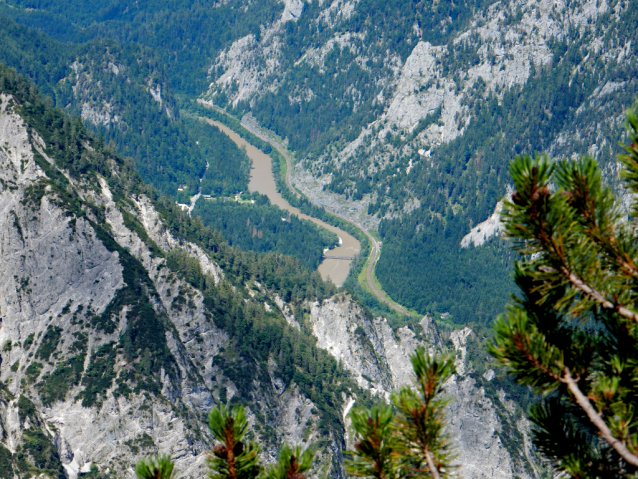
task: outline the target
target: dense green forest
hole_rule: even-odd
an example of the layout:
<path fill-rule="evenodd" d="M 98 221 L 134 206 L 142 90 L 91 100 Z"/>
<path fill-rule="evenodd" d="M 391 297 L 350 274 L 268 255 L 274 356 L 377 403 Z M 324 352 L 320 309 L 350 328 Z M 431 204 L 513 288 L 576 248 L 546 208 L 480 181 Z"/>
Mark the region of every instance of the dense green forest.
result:
<path fill-rule="evenodd" d="M 227 44 L 250 33 L 259 32 L 260 25 L 269 24 L 283 12 L 283 4 L 276 0 L 263 0 L 255 3 L 248 9 L 235 2 L 175 0 L 168 1 L 142 0 L 134 3 L 124 0 L 79 0 L 63 3 L 52 0 L 9 0 L 0 4 L 0 12 L 27 26 L 41 30 L 50 36 L 66 43 L 81 43 L 97 38 L 110 38 L 122 44 L 139 44 L 157 53 L 163 62 L 172 84 L 178 91 L 191 95 L 198 95 L 207 88 L 207 71 L 214 54 Z"/>
<path fill-rule="evenodd" d="M 35 82 L 53 101 L 54 105 L 64 108 L 70 114 L 83 117 L 87 126 L 118 150 L 122 154 L 134 158 L 139 172 L 143 179 L 165 194 L 175 195 L 179 185 L 187 185 L 187 190 L 195 194 L 208 163 L 208 172 L 202 183 L 207 194 L 234 194 L 247 189 L 248 175 L 248 161 L 243 153 L 216 128 L 200 121 L 180 117 L 179 107 L 174 97 L 161 59 L 150 49 L 135 43 L 128 43 L 123 46 L 112 40 L 91 40 L 84 43 L 70 44 L 57 41 L 43 33 L 16 23 L 5 17 L 0 22 L 0 36 L 3 46 L 0 50 L 0 60 Z M 151 88 L 161 101 L 151 97 Z"/>
<path fill-rule="evenodd" d="M 408 305 L 418 311 L 452 315 L 448 318 L 459 326 L 471 324 L 479 327 L 487 324 L 502 311 L 514 287 L 510 275 L 514 258 L 506 241 L 493 241 L 487 245 L 474 248 L 460 248 L 460 242 L 463 235 L 463 228 L 450 210 L 444 219 L 435 218 L 421 230 L 417 231 L 412 217 L 390 222 L 383 222 L 379 232 L 383 238 L 393 238 L 388 242 L 384 242 L 382 260 L 377 263 L 376 272 L 389 295 L 401 304 Z"/>
<path fill-rule="evenodd" d="M 206 155 L 207 167 L 200 183 L 200 192 L 205 195 L 209 195 L 217 197 L 234 195 L 248 190 L 248 182 L 250 171 L 250 161 L 245 152 L 237 147 L 235 143 L 216 127 L 200 119 L 191 118 L 185 116 L 184 121 L 188 128 L 197 135 L 199 147 L 210 153 Z"/>
<path fill-rule="evenodd" d="M 138 172 L 144 181 L 155 186 L 162 194 L 169 194 L 186 203 L 198 192 L 215 197 L 228 197 L 248 190 L 250 162 L 245 153 L 217 128 L 189 113 L 181 115 L 176 101 L 171 93 L 162 63 L 150 49 L 132 43 L 122 48 L 112 40 L 96 40 L 80 44 L 65 44 L 51 39 L 42 33 L 8 20 L 0 25 L 0 34 L 8 47 L 0 50 L 0 58 L 34 81 L 41 83 L 52 98 L 70 114 L 85 117 L 85 124 L 95 132 L 105 144 L 111 144 L 121 154 L 134 158 Z M 285 213 L 259 199 L 259 204 L 254 206 L 246 204 L 220 205 L 217 211 L 210 210 L 212 205 L 198 207 L 196 214 L 200 214 L 210 226 L 220 231 L 230 243 L 246 250 L 263 252 L 272 251 L 297 256 L 307 268 L 316 269 L 321 260 L 322 250 L 333 245 L 335 240 L 332 235 L 310 223 L 293 218 L 290 223 L 281 221 Z M 161 92 L 161 104 L 149 94 L 149 85 Z M 244 225 L 250 216 L 254 221 L 249 229 Z M 93 117 L 99 115 L 103 123 L 93 121 Z M 105 115 L 116 121 L 104 121 Z M 202 109 L 191 108 L 195 113 Z"/>
<path fill-rule="evenodd" d="M 410 175 L 393 175 L 392 168 L 369 179 L 362 179 L 369 191 L 373 187 L 380 193 L 368 211 L 384 213 L 391 201 L 401 207 L 408 198 L 407 191 L 413 192 L 423 206 L 396 220 L 382 220 L 379 230 L 384 242 L 384 250 L 377 267 L 378 278 L 390 295 L 401 303 L 421 311 L 451 312 L 456 321 L 484 323 L 501 312 L 513 283 L 507 278 L 512 260 L 505 245 L 498 241 L 468 251 L 460 248 L 460 240 L 473 226 L 489 217 L 510 180 L 507 170 L 509 162 L 515 155 L 525 152 L 548 150 L 562 131 L 579 131 L 580 139 L 559 146 L 554 153 L 570 155 L 575 151 L 585 154 L 592 141 L 605 146 L 599 150 L 599 159 L 604 165 L 619 153 L 617 127 L 606 119 L 592 130 L 587 126 L 600 121 L 602 109 L 611 119 L 631 105 L 638 89 L 635 79 L 638 72 L 635 63 L 596 62 L 597 68 L 577 70 L 588 52 L 583 47 L 591 37 L 573 36 L 552 45 L 556 66 L 545 70 L 530 78 L 525 86 L 508 90 L 499 101 L 492 93 L 483 101 L 475 101 L 472 105 L 473 118 L 466 132 L 455 140 L 434 150 L 434 166 L 417 165 Z M 623 21 L 613 25 L 614 33 L 608 35 L 610 45 L 616 36 L 635 41 L 638 16 L 633 8 L 623 12 Z M 617 94 L 591 100 L 592 91 L 607 81 L 625 82 L 626 87 Z M 394 163 L 404 168 L 410 157 L 397 158 Z"/>
<path fill-rule="evenodd" d="M 335 246 L 338 241 L 337 236 L 307 220 L 302 220 L 270 203 L 267 197 L 253 193 L 252 200 L 244 199 L 241 203 L 228 199 L 219 199 L 215 200 L 199 199 L 192 214 L 200 216 L 203 222 L 212 229 L 220 231 L 231 245 L 248 251 L 265 252 L 278 252 L 296 257 L 310 270 L 316 269 L 322 260 L 323 249 Z"/>

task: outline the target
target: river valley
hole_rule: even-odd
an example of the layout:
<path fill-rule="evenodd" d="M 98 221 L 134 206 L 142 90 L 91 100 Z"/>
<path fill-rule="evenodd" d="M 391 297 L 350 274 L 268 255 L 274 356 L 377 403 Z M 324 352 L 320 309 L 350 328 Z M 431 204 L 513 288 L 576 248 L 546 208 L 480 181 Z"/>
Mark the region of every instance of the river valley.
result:
<path fill-rule="evenodd" d="M 341 244 L 325 253 L 329 256 L 354 257 L 360 253 L 361 245 L 356 238 L 339 228 L 328 224 L 323 221 L 305 214 L 288 203 L 277 190 L 276 184 L 272 170 L 271 157 L 249 143 L 230 128 L 214 120 L 206 119 L 210 124 L 217 127 L 241 148 L 245 149 L 247 155 L 252 163 L 249 186 L 250 192 L 257 192 L 267 196 L 271 203 L 299 217 L 310 221 L 338 235 Z M 318 270 L 324 280 L 331 280 L 336 286 L 341 286 L 348 275 L 352 260 L 344 259 L 325 258 L 320 265 Z"/>

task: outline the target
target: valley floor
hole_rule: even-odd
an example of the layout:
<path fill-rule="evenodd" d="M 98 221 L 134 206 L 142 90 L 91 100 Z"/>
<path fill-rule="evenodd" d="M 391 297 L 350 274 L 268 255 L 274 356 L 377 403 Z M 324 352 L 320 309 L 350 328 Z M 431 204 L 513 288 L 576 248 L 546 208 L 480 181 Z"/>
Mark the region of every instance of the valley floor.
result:
<path fill-rule="evenodd" d="M 321 220 L 305 214 L 288 203 L 277 190 L 272 170 L 271 158 L 260 150 L 248 142 L 227 126 L 213 120 L 207 119 L 209 123 L 217 127 L 237 144 L 240 148 L 244 148 L 252 163 L 249 187 L 250 192 L 257 192 L 268 197 L 271 203 L 299 217 L 310 221 L 338 235 L 341 241 L 339 245 L 329 251 L 325 255 L 353 258 L 361 252 L 361 246 L 358 240 L 348 233 L 339 228 L 328 224 Z M 328 279 L 338 286 L 342 285 L 347 277 L 352 263 L 352 259 L 342 259 L 326 258 L 322 262 L 318 270 L 323 279 Z"/>

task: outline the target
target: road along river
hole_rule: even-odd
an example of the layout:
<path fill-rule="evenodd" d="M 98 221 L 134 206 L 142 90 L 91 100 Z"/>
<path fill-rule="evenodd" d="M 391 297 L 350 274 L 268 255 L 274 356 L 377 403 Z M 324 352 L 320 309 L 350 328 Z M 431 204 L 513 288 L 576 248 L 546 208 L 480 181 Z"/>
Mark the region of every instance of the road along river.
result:
<path fill-rule="evenodd" d="M 340 245 L 327 252 L 326 256 L 353 257 L 360 253 L 361 246 L 358 240 L 348 233 L 339 228 L 328 224 L 316 218 L 306 215 L 286 201 L 277 190 L 272 170 L 271 157 L 249 143 L 228 127 L 218 122 L 208 119 L 208 123 L 217 127 L 241 148 L 244 148 L 252 163 L 249 185 L 250 192 L 257 192 L 267 196 L 271 203 L 299 217 L 310 221 L 338 235 L 341 241 Z M 317 269 L 324 280 L 331 280 L 336 286 L 341 286 L 348 275 L 352 260 L 325 258 Z"/>

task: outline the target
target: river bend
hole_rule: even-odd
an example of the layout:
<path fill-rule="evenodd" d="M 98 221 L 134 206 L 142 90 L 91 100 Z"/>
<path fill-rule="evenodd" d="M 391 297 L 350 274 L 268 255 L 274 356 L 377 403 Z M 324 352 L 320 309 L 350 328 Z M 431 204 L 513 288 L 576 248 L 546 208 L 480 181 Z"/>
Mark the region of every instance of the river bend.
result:
<path fill-rule="evenodd" d="M 207 119 L 208 123 L 217 127 L 241 148 L 245 149 L 247 155 L 252 163 L 249 185 L 250 192 L 257 192 L 267 196 L 271 203 L 299 217 L 310 221 L 338 235 L 341 241 L 340 245 L 325 253 L 331 256 L 353 257 L 359 254 L 361 247 L 359 241 L 354 237 L 340 228 L 328 224 L 321 220 L 305 214 L 288 203 L 277 190 L 276 184 L 272 170 L 271 157 L 252 145 L 227 126 L 213 120 Z M 341 286 L 347 277 L 352 261 L 340 259 L 324 259 L 318 269 L 323 279 L 332 281 L 336 286 Z"/>

